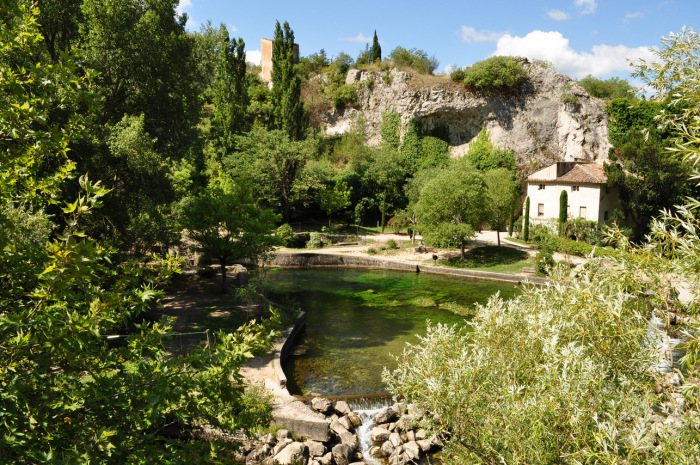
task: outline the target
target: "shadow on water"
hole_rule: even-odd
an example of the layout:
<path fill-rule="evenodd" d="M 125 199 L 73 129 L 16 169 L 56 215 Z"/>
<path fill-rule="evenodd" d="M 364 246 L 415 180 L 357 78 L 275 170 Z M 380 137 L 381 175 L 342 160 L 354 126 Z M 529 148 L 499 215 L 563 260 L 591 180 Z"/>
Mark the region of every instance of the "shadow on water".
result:
<path fill-rule="evenodd" d="M 399 355 L 407 343 L 417 343 L 419 335 L 425 334 L 428 320 L 435 324 L 462 324 L 473 314 L 475 302 L 484 304 L 493 293 L 498 292 L 506 299 L 518 293 L 514 285 L 485 281 L 449 278 L 441 276 L 381 270 L 339 269 L 269 270 L 265 284 L 272 300 L 295 300 L 306 313 L 306 329 L 284 366 L 290 393 L 304 395 L 340 395 L 374 393 L 387 391 L 380 378 L 384 368 L 392 369 L 397 365 L 391 354 Z"/>

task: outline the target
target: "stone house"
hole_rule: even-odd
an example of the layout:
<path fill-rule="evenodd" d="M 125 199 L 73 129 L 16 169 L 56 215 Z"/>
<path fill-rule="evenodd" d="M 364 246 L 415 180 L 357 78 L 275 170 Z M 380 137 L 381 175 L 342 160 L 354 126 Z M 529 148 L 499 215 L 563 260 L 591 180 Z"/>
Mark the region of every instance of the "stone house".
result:
<path fill-rule="evenodd" d="M 591 162 L 560 161 L 529 176 L 526 180 L 526 195 L 530 197 L 530 219 L 531 223 L 559 218 L 560 196 L 563 190 L 567 190 L 568 200 L 568 218 L 581 218 L 596 222 L 600 225 L 606 224 L 611 220 L 613 211 L 621 206 L 615 189 L 607 185 L 607 177 L 601 163 Z"/>

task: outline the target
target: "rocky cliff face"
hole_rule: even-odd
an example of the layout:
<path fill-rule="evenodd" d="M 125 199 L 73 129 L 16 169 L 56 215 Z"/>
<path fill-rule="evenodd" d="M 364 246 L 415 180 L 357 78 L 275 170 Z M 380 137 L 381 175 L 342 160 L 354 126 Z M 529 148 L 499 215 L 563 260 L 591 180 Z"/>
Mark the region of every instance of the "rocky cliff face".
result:
<path fill-rule="evenodd" d="M 339 134 L 348 130 L 353 119 L 360 113 L 365 117 L 370 145 L 378 145 L 381 140 L 379 132 L 383 112 L 394 109 L 400 114 L 404 128 L 412 117 L 418 119 L 425 133 L 438 129 L 443 133 L 448 132 L 453 156 L 460 156 L 466 152 L 469 143 L 484 126 L 489 130 L 493 143 L 501 148 L 514 150 L 519 163 L 542 166 L 558 160 L 606 160 L 610 145 L 607 138 L 607 119 L 604 102 L 590 96 L 571 79 L 551 69 L 546 69 L 520 59 L 530 78 L 518 93 L 506 95 L 489 95 L 467 91 L 465 86 L 453 82 L 447 77 L 434 77 L 416 76 L 396 70 L 376 72 L 349 70 L 346 84 L 357 84 L 358 108 L 339 112 L 335 110 L 328 114 L 326 131 L 330 134 Z"/>

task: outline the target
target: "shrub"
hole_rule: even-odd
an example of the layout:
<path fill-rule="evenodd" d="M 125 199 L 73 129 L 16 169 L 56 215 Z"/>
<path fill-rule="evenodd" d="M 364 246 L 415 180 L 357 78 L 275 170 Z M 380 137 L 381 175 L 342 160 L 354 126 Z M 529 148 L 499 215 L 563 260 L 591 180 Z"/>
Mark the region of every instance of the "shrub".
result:
<path fill-rule="evenodd" d="M 653 374 L 648 368 L 649 356 L 646 352 L 647 323 L 644 306 L 630 304 L 629 289 L 638 289 L 633 272 L 621 274 L 617 269 L 594 266 L 576 276 L 555 266 L 551 278 L 559 285 L 528 288 L 522 296 L 508 301 L 493 297 L 486 306 L 479 306 L 470 327 L 431 326 L 417 344 L 406 347 L 395 371 L 383 373 L 385 382 L 395 397 L 432 412 L 431 427 L 437 431 L 447 431 L 449 438 L 444 453 L 452 463 L 511 463 L 515 464 L 574 463 L 622 463 L 614 460 L 596 462 L 596 454 L 603 450 L 626 454 L 633 449 L 640 459 L 628 463 L 664 463 L 644 460 L 657 452 L 655 446 L 644 447 L 641 431 L 649 431 L 649 406 L 655 397 Z"/>
<path fill-rule="evenodd" d="M 394 62 L 398 66 L 404 66 L 409 67 L 420 73 L 427 74 L 432 74 L 439 64 L 439 62 L 435 56 L 428 57 L 427 53 L 423 50 L 415 49 L 408 50 L 398 45 L 391 53 L 388 58 Z"/>
<path fill-rule="evenodd" d="M 277 228 L 275 235 L 283 246 L 288 247 L 292 246 L 296 240 L 296 236 L 292 228 L 289 224 L 285 223 Z"/>
<path fill-rule="evenodd" d="M 378 252 L 375 248 L 371 247 L 367 249 L 367 253 L 371 255 L 374 255 L 378 253 Z"/>
<path fill-rule="evenodd" d="M 464 80 L 466 76 L 465 70 L 461 68 L 458 68 L 453 70 L 450 74 L 450 78 L 454 81 L 460 82 L 464 82 Z"/>
<path fill-rule="evenodd" d="M 468 85 L 487 92 L 496 91 L 505 91 L 514 89 L 527 79 L 527 72 L 515 58 L 503 56 L 496 56 L 476 63 L 465 70 L 465 74 L 464 83 Z"/>
<path fill-rule="evenodd" d="M 306 245 L 306 248 L 321 248 L 323 244 L 322 245 L 321 235 L 317 232 L 314 232 L 310 233 L 310 238 Z"/>
<path fill-rule="evenodd" d="M 346 107 L 353 107 L 357 105 L 357 95 L 356 88 L 355 84 L 344 84 L 332 89 L 330 97 L 334 106 L 339 109 L 342 109 Z"/>
<path fill-rule="evenodd" d="M 401 229 L 405 228 L 407 224 L 407 220 L 405 216 L 400 216 L 398 215 L 391 218 L 387 221 L 387 225 L 394 233 L 398 234 Z"/>
<path fill-rule="evenodd" d="M 597 244 L 599 241 L 599 232 L 597 222 L 587 220 L 580 218 L 576 219 L 573 219 L 566 222 L 563 227 L 563 235 L 566 237 L 572 237 L 579 241 L 583 241 L 590 244 Z"/>
<path fill-rule="evenodd" d="M 389 239 L 387 243 L 387 248 L 390 249 L 398 249 L 399 247 L 397 243 L 394 239 Z"/>
<path fill-rule="evenodd" d="M 535 258 L 535 268 L 538 274 L 544 275 L 548 275 L 551 268 L 555 266 L 555 262 L 552 253 L 547 249 L 540 249 Z"/>

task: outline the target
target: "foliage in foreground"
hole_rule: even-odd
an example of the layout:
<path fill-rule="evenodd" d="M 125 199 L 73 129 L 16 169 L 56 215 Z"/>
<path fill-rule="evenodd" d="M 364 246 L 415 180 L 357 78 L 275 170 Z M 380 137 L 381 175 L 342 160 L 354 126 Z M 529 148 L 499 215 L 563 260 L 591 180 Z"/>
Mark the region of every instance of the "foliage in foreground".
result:
<path fill-rule="evenodd" d="M 41 40 L 36 23 L 37 12 L 25 1 L 12 6 L 12 18 L 0 17 L 0 94 L 3 116 L 0 120 L 0 284 L 0 457 L 3 463 L 208 463 L 216 461 L 220 446 L 212 442 L 180 440 L 205 424 L 231 431 L 253 428 L 261 419 L 249 413 L 265 411 L 257 396 L 246 392 L 238 368 L 256 351 L 266 347 L 272 332 L 269 326 L 246 325 L 233 334 L 218 334 L 216 347 L 208 337 L 209 347 L 182 357 L 170 357 L 162 342 L 171 332 L 171 321 L 146 322 L 145 314 L 156 302 L 163 284 L 176 268 L 175 260 L 163 260 L 160 265 L 146 267 L 127 261 L 116 267 L 112 262 L 113 250 L 86 236 L 82 224 L 110 193 L 86 176 L 79 177 L 79 195 L 74 201 L 66 200 L 65 189 L 72 181 L 75 165 L 67 159 L 69 143 L 79 136 L 86 123 L 80 112 L 73 112 L 63 125 L 52 124 L 50 114 L 58 108 L 72 109 L 84 100 L 91 83 L 75 75 L 76 65 L 65 55 L 54 65 L 43 65 L 33 54 Z M 45 212 L 50 207 L 58 213 L 52 217 Z"/>
<path fill-rule="evenodd" d="M 604 263 L 595 258 L 582 269 L 551 268 L 551 285 L 529 289 L 517 298 L 506 302 L 496 297 L 478 310 L 469 330 L 440 326 L 432 327 L 418 345 L 407 347 L 396 370 L 383 376 L 394 394 L 433 413 L 432 427 L 448 433 L 449 438 L 444 459 L 450 463 L 520 464 L 543 463 L 600 464 L 696 464 L 700 459 L 700 325 L 698 315 L 700 288 L 700 201 L 689 199 L 689 204 L 652 222 L 647 244 L 633 247 L 619 232 L 613 236 L 620 246 L 620 254 Z M 663 95 L 669 94 L 686 108 L 681 114 L 663 115 L 658 121 L 668 126 L 677 138 L 675 149 L 694 167 L 694 179 L 700 179 L 700 133 L 698 81 L 700 35 L 686 30 L 664 41 L 666 48 L 656 52 L 662 62 L 642 63 L 637 74 Z M 669 388 L 657 367 L 671 356 L 669 334 L 650 329 L 652 317 L 665 323 L 670 333 L 684 341 L 678 347 L 686 352 L 674 374 L 683 382 L 680 389 Z M 679 299 L 677 288 L 688 291 Z"/>

